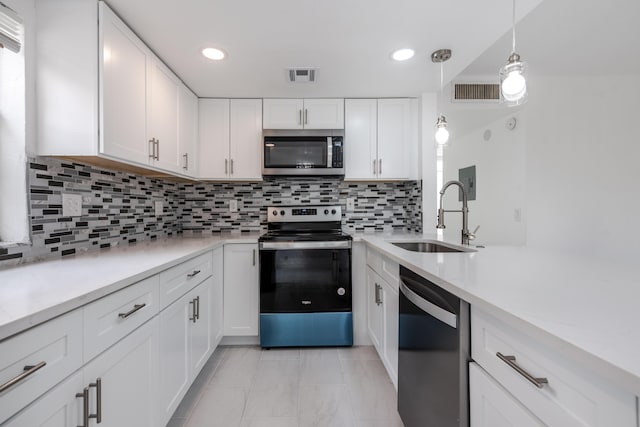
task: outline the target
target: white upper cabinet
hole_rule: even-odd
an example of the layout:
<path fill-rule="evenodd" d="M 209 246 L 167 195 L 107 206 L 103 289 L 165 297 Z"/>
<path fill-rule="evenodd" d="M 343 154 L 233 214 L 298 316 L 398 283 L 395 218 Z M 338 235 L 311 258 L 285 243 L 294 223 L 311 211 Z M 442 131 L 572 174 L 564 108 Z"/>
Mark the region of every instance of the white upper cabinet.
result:
<path fill-rule="evenodd" d="M 99 51 L 101 68 L 100 81 L 101 114 L 100 127 L 100 152 L 124 160 L 145 164 L 150 162 L 146 131 L 146 92 L 146 85 L 150 52 L 136 36 L 102 1 L 99 8 L 100 16 L 100 31 L 101 47 Z"/>
<path fill-rule="evenodd" d="M 181 83 L 169 69 L 157 59 L 152 59 L 150 66 L 147 106 L 148 121 L 147 132 L 147 139 L 152 145 L 152 164 L 157 167 L 168 171 L 177 172 L 181 171 L 181 162 L 178 144 L 178 104 L 179 90 Z"/>
<path fill-rule="evenodd" d="M 264 99 L 264 110 L 263 129 L 344 129 L 344 99 Z"/>
<path fill-rule="evenodd" d="M 199 99 L 199 117 L 198 170 L 200 179 L 225 180 L 237 180 L 256 181 L 261 180 L 262 103 L 261 99 Z"/>
<path fill-rule="evenodd" d="M 197 160 L 196 156 L 198 128 L 198 99 L 194 93 L 189 90 L 186 86 L 181 85 L 179 89 L 178 108 L 179 117 L 178 126 L 178 145 L 182 172 L 190 176 L 197 176 Z"/>
<path fill-rule="evenodd" d="M 415 100 L 404 98 L 399 99 L 345 99 L 345 180 L 398 180 L 417 179 L 418 164 L 417 129 L 417 105 Z"/>

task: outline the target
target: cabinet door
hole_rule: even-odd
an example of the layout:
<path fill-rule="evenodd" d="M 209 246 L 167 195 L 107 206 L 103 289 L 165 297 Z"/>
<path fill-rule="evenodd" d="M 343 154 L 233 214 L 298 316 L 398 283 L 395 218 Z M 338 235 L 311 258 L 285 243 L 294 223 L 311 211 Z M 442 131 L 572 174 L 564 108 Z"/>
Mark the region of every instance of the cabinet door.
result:
<path fill-rule="evenodd" d="M 211 310 L 212 322 L 211 332 L 213 347 L 215 348 L 220 342 L 223 336 L 224 317 L 223 312 L 223 307 L 224 293 L 223 289 L 224 281 L 224 251 L 222 247 L 213 250 L 213 272 L 212 276 L 213 280 L 212 287 L 212 306 Z"/>
<path fill-rule="evenodd" d="M 150 52 L 136 36 L 104 3 L 99 2 L 100 22 L 100 37 L 101 45 L 99 61 L 101 65 L 100 88 L 101 109 L 100 132 L 100 152 L 129 161 L 145 164 L 149 163 L 149 148 L 146 131 L 146 114 L 147 70 Z"/>
<path fill-rule="evenodd" d="M 304 99 L 304 103 L 303 120 L 305 129 L 344 129 L 344 99 Z"/>
<path fill-rule="evenodd" d="M 178 133 L 178 141 L 181 166 L 180 172 L 190 176 L 197 176 L 197 162 L 196 155 L 198 124 L 198 98 L 185 85 L 181 84 L 179 90 L 179 97 L 178 110 L 179 114 Z"/>
<path fill-rule="evenodd" d="M 157 317 L 136 330 L 88 364 L 83 370 L 84 384 L 96 383 L 100 378 L 101 390 L 101 412 L 102 418 L 100 427 L 120 427 L 124 426 L 153 427 L 157 426 L 156 387 L 158 340 Z M 97 411 L 97 387 L 90 387 L 90 412 L 94 415 Z M 90 426 L 97 425 L 90 421 Z"/>
<path fill-rule="evenodd" d="M 263 129 L 303 129 L 303 107 L 304 109 L 303 99 L 271 99 L 265 98 L 263 101 Z"/>
<path fill-rule="evenodd" d="M 154 138 L 157 142 L 156 147 L 156 156 L 152 163 L 159 168 L 175 172 L 181 172 L 181 156 L 178 145 L 178 96 L 180 82 L 169 69 L 153 56 L 150 66 L 148 98 L 147 105 L 148 119 L 147 140 Z"/>
<path fill-rule="evenodd" d="M 345 99 L 345 179 L 368 179 L 376 177 L 377 163 L 375 164 L 377 157 L 377 99 Z"/>
<path fill-rule="evenodd" d="M 470 419 L 471 427 L 540 427 L 544 425 L 532 414 L 496 382 L 491 378 L 475 363 L 471 361 L 469 365 Z"/>
<path fill-rule="evenodd" d="M 229 135 L 230 103 L 229 99 L 200 99 L 198 103 L 199 112 L 198 125 L 199 132 L 198 137 L 198 173 L 201 179 L 224 179 L 228 177 L 229 171 L 229 143 L 230 139 Z"/>
<path fill-rule="evenodd" d="M 43 396 L 5 424 L 1 424 L 5 427 L 76 427 L 82 424 L 82 398 L 76 397 L 76 394 L 82 392 L 84 386 L 81 372 L 77 372 L 69 378 L 48 392 Z"/>
<path fill-rule="evenodd" d="M 384 327 L 384 357 L 383 362 L 393 383 L 397 387 L 398 357 L 399 316 L 399 297 L 398 290 L 389 285 L 384 279 L 382 282 L 383 293 Z"/>
<path fill-rule="evenodd" d="M 378 159 L 377 172 L 378 178 L 387 179 L 408 179 L 411 171 L 409 167 L 407 152 L 410 148 L 410 144 L 414 142 L 410 132 L 411 99 L 378 99 L 378 143 L 377 147 Z"/>
<path fill-rule="evenodd" d="M 262 146 L 262 100 L 258 99 L 232 99 L 230 103 L 230 173 L 230 178 L 235 179 L 245 179 L 262 180 L 262 156 L 261 152 Z"/>
<path fill-rule="evenodd" d="M 190 361 L 188 351 L 192 312 L 191 295 L 187 294 L 163 310 L 159 316 L 159 346 L 158 357 L 159 365 L 157 398 L 159 411 L 159 425 L 166 425 L 190 386 L 191 382 L 189 369 Z"/>
<path fill-rule="evenodd" d="M 373 343 L 376 348 L 381 359 L 384 357 L 384 313 L 382 289 L 382 280 L 374 271 L 367 267 L 367 324 L 369 335 Z"/>
<path fill-rule="evenodd" d="M 259 305 L 258 260 L 258 244 L 230 244 L 224 246 L 224 335 L 231 336 L 258 336 Z"/>
<path fill-rule="evenodd" d="M 213 279 L 210 277 L 189 293 L 190 298 L 195 304 L 195 308 L 196 320 L 190 324 L 190 344 L 189 352 L 191 372 L 191 377 L 194 378 L 200 371 L 213 351 L 212 336 L 212 325 L 213 315 L 212 311 L 213 303 L 213 296 L 212 289 Z"/>

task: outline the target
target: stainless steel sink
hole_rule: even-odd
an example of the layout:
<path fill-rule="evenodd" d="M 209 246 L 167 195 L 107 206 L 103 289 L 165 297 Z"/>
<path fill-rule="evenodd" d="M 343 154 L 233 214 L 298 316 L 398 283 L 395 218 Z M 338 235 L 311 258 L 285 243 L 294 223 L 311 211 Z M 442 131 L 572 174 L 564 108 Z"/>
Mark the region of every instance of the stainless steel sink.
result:
<path fill-rule="evenodd" d="M 403 249 L 415 252 L 432 253 L 455 252 L 469 252 L 474 250 L 468 249 L 458 248 L 431 241 L 422 241 L 418 242 L 391 242 L 393 245 Z"/>

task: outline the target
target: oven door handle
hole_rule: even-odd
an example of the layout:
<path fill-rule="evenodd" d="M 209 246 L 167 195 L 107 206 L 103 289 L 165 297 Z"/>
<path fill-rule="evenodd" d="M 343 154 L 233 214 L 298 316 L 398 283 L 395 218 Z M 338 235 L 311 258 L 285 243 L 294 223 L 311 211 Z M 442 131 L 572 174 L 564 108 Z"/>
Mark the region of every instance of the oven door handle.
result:
<path fill-rule="evenodd" d="M 290 241 L 288 242 L 260 242 L 259 246 L 260 250 L 287 250 L 310 249 L 351 249 L 351 241 L 320 241 L 300 242 Z"/>

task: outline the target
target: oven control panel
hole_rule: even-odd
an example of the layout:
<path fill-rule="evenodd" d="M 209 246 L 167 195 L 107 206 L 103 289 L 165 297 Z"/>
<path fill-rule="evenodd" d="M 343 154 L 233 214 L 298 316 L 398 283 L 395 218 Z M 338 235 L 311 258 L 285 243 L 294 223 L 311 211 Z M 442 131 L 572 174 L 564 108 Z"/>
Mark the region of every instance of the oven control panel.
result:
<path fill-rule="evenodd" d="M 268 222 L 313 222 L 336 221 L 341 221 L 342 215 L 342 210 L 340 205 L 318 205 L 316 206 L 276 206 L 268 207 L 268 214 L 267 218 Z"/>

